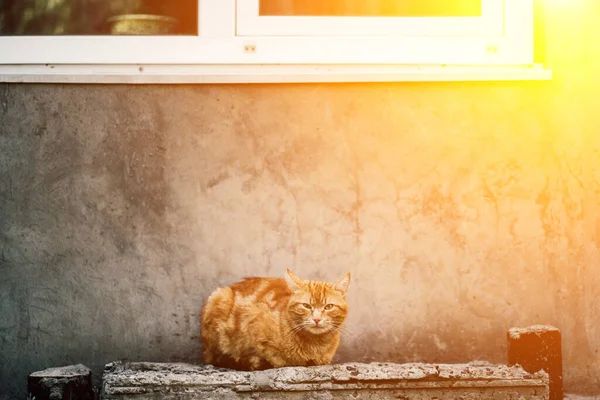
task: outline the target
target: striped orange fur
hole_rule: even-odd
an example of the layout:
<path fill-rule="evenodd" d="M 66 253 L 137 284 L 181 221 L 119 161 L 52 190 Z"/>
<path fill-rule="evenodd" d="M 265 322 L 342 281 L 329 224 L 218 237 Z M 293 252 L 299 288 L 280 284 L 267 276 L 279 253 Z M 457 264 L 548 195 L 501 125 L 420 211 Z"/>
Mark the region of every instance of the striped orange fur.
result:
<path fill-rule="evenodd" d="M 292 366 L 304 366 L 330 364 L 340 342 L 340 330 L 348 311 L 346 295 L 350 279 L 349 273 L 333 284 L 327 282 L 302 280 L 287 269 L 287 279 L 271 278 L 247 278 L 228 287 L 216 289 L 208 298 L 203 308 L 201 318 L 202 330 L 203 360 L 205 364 L 241 370 L 254 370 Z"/>

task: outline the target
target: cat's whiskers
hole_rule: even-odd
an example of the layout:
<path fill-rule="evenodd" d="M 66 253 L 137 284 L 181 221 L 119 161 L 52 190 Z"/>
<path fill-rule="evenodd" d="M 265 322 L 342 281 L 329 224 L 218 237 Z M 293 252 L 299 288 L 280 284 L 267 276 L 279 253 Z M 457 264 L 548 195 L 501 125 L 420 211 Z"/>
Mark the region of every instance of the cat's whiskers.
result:
<path fill-rule="evenodd" d="M 350 338 L 348 339 L 353 339 L 353 340 L 357 338 L 357 335 L 356 335 L 341 328 L 340 325 L 338 325 L 332 324 L 332 330 L 334 330 L 339 333 L 343 336 Z"/>
<path fill-rule="evenodd" d="M 291 334 L 295 334 L 306 329 L 307 332 L 314 334 L 321 334 L 330 332 L 334 330 L 335 326 L 332 324 L 326 325 L 328 326 L 322 325 L 320 326 L 328 328 L 320 332 L 312 332 L 308 329 L 305 328 L 313 328 L 318 327 L 312 323 L 313 322 L 305 321 L 293 327 L 289 330 Z"/>
<path fill-rule="evenodd" d="M 292 327 L 293 328 L 289 331 L 292 333 L 297 333 L 305 328 L 310 326 L 311 324 L 307 322 L 302 322 L 302 323 Z"/>

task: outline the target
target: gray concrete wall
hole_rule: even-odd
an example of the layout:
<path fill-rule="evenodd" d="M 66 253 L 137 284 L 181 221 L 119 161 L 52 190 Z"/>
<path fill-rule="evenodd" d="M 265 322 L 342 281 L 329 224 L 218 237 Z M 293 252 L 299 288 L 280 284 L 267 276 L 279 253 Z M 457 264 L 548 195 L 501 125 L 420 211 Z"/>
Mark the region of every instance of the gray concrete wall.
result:
<path fill-rule="evenodd" d="M 600 53 L 596 52 L 600 4 L 594 0 L 545 2 L 545 51 L 556 78 L 550 83 L 439 83 L 198 86 L 152 86 L 0 85 L 0 387 L 1 398 L 24 394 L 27 373 L 47 367 L 75 363 L 89 365 L 98 377 L 104 363 L 118 359 L 199 362 L 199 311 L 209 291 L 248 275 L 281 276 L 287 266 L 306 278 L 332 280 L 351 270 L 349 321 L 337 361 L 462 362 L 477 359 L 506 362 L 506 332 L 509 327 L 541 323 L 557 325 L 563 332 L 566 389 L 573 391 L 600 393 L 600 311 L 598 307 L 600 244 L 600 115 L 598 108 Z"/>

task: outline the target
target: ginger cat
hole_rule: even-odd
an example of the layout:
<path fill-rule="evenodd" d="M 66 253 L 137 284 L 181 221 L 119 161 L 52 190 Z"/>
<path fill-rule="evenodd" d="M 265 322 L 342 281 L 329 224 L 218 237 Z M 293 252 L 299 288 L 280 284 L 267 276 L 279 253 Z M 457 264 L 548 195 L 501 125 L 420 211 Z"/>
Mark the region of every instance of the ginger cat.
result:
<path fill-rule="evenodd" d="M 247 278 L 228 287 L 216 289 L 208 298 L 202 310 L 201 321 L 202 326 L 203 362 L 214 366 L 240 370 L 257 370 L 290 366 L 305 366 L 329 364 L 339 346 L 341 328 L 348 311 L 346 295 L 350 279 L 349 273 L 335 283 L 301 280 L 288 269 L 286 279 L 276 278 Z"/>

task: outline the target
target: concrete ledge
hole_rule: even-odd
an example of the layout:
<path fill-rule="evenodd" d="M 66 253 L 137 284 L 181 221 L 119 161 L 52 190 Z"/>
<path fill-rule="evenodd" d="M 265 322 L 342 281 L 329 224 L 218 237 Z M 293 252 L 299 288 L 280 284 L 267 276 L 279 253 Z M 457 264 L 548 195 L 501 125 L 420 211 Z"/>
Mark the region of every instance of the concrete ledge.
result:
<path fill-rule="evenodd" d="M 185 364 L 141 363 L 127 363 L 115 362 L 107 365 L 103 377 L 101 399 L 162 399 L 166 400 L 181 399 L 333 399 L 339 398 L 425 400 L 441 399 L 484 400 L 548 400 L 548 375 L 542 371 L 531 375 L 517 366 L 494 365 L 480 362 L 467 364 L 400 364 L 378 363 L 367 364 L 355 363 L 313 367 L 292 367 L 251 372 L 237 371 Z"/>

